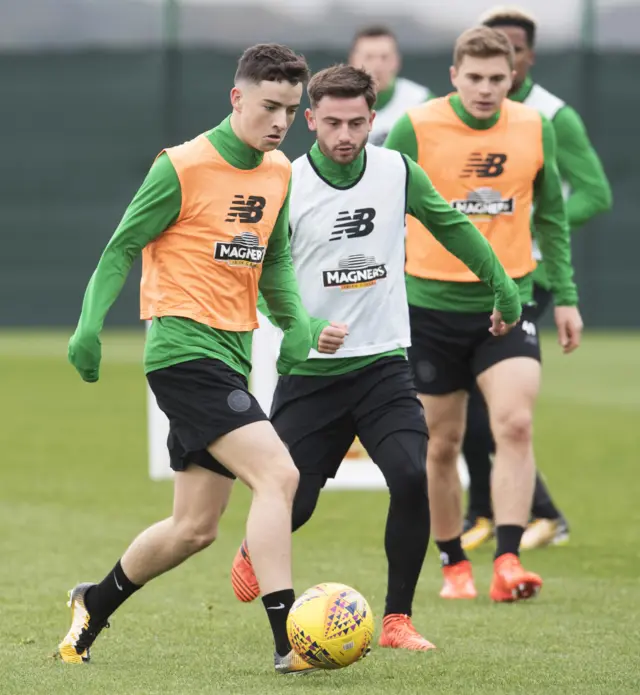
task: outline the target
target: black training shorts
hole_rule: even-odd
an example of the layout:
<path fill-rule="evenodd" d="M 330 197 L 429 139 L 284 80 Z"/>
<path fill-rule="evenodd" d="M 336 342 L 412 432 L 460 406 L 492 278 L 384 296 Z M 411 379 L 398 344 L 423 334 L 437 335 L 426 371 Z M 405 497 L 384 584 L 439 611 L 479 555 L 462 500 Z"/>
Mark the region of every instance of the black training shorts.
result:
<path fill-rule="evenodd" d="M 496 337 L 489 333 L 490 323 L 490 312 L 462 313 L 427 309 L 410 305 L 411 338 L 412 344 L 407 352 L 418 392 L 429 395 L 442 395 L 461 390 L 471 391 L 478 375 L 493 365 L 514 357 L 528 357 L 540 361 L 540 345 L 532 307 L 524 307 L 520 322 L 505 336 Z"/>
<path fill-rule="evenodd" d="M 397 431 L 412 430 L 427 434 L 424 412 L 414 385 L 407 360 L 400 356 L 382 358 L 363 368 L 338 376 L 280 376 L 274 396 L 271 414 L 272 424 L 288 448 L 297 468 L 304 474 L 320 474 L 327 478 L 333 478 L 357 435 L 370 456 L 384 438 Z"/>
<path fill-rule="evenodd" d="M 169 419 L 170 429 L 167 444 L 169 451 L 171 468 L 175 471 L 183 471 L 191 464 L 196 464 L 232 479 L 236 477 L 208 452 L 207 447 L 220 437 L 243 426 L 268 419 L 256 400 L 249 392 L 246 379 L 220 360 L 203 358 L 181 363 L 147 373 L 148 382 L 160 408 Z"/>

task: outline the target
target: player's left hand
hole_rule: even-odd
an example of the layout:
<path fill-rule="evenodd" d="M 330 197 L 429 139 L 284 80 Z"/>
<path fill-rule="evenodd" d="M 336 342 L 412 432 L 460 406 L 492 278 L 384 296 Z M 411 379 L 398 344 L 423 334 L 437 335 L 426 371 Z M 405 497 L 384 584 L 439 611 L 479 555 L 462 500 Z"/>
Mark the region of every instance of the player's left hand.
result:
<path fill-rule="evenodd" d="M 340 323 L 332 323 L 322 330 L 318 339 L 318 352 L 328 354 L 335 354 L 344 343 L 345 338 L 348 334 L 348 325 Z"/>
<path fill-rule="evenodd" d="M 495 308 L 490 316 L 491 324 L 489 331 L 493 336 L 502 336 L 507 334 L 518 322 L 518 321 L 511 323 L 505 323 L 502 318 L 502 313 Z"/>
<path fill-rule="evenodd" d="M 565 355 L 575 350 L 580 345 L 583 328 L 583 322 L 578 308 L 574 306 L 556 306 L 554 312 L 554 317 L 558 332 L 558 341 Z"/>
<path fill-rule="evenodd" d="M 70 339 L 68 347 L 68 360 L 75 368 L 79 373 L 83 380 L 90 383 L 99 381 L 99 370 L 101 359 L 101 342 L 99 336 L 93 333 L 85 333 L 77 330 Z"/>

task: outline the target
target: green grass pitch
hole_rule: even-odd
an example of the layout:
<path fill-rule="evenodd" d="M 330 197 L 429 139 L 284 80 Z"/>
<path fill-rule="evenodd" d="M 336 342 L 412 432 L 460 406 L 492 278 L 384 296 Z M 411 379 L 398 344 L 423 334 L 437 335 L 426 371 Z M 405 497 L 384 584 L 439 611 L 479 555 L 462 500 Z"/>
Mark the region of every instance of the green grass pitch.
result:
<path fill-rule="evenodd" d="M 437 597 L 440 583 L 437 554 L 431 546 L 416 597 L 414 615 L 416 627 L 440 647 L 437 653 L 415 654 L 375 649 L 366 661 L 342 671 L 289 679 L 273 674 L 269 630 L 261 606 L 236 603 L 229 582 L 230 563 L 241 539 L 249 496 L 238 484 L 216 545 L 135 595 L 112 619 L 112 627 L 97 640 L 90 666 L 67 666 L 51 657 L 69 625 L 66 591 L 79 581 L 98 580 L 111 568 L 135 533 L 171 512 L 171 483 L 151 483 L 147 473 L 145 383 L 140 365 L 142 333 L 107 332 L 101 382 L 85 385 L 66 362 L 66 333 L 34 331 L 0 333 L 0 454 L 0 694 L 160 695 L 313 693 L 414 694 L 545 694 L 639 693 L 640 684 L 640 334 L 586 334 L 583 347 L 571 357 L 562 356 L 551 335 L 544 335 L 544 382 L 535 427 L 538 462 L 573 527 L 570 546 L 524 553 L 525 565 L 541 573 L 546 583 L 538 600 L 520 605 L 491 605 L 488 598 L 492 549 L 488 547 L 472 554 L 480 597 L 475 602 L 445 603 Z M 294 536 L 295 581 L 298 592 L 319 581 L 340 581 L 355 586 L 370 600 L 379 630 L 385 587 L 385 562 L 382 541 L 387 502 L 384 492 L 325 492 L 312 522 Z"/>

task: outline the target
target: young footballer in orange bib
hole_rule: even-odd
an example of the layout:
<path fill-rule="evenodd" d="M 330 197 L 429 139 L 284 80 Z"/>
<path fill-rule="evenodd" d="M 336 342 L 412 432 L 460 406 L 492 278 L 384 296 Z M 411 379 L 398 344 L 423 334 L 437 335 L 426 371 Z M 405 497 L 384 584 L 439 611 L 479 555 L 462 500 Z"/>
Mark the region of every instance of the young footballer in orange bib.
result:
<path fill-rule="evenodd" d="M 311 668 L 290 647 L 285 624 L 294 599 L 291 574 L 291 510 L 299 475 L 289 453 L 247 387 L 253 330 L 257 327 L 256 306 L 259 289 L 284 335 L 278 365 L 283 374 L 307 357 L 313 345 L 321 352 L 337 350 L 341 341 L 325 342 L 326 321 L 317 321 L 313 336 L 309 318 L 302 305 L 292 264 L 288 235 L 291 164 L 277 149 L 294 119 L 309 72 L 305 60 L 283 45 L 265 44 L 249 48 L 240 59 L 231 95 L 232 113 L 220 125 L 184 144 L 167 149 L 158 156 L 104 252 L 87 288 L 78 325 L 69 343 L 69 359 L 86 382 L 98 381 L 101 356 L 100 335 L 105 317 L 120 291 L 134 260 L 142 251 L 141 318 L 152 321 L 145 346 L 144 367 L 151 388 L 171 427 L 168 442 L 171 466 L 175 473 L 172 515 L 141 533 L 100 583 L 79 583 L 70 593 L 72 625 L 59 647 L 59 654 L 66 663 L 88 662 L 92 644 L 121 604 L 150 581 L 213 543 L 236 476 L 252 490 L 253 497 L 247 523 L 256 572 L 264 589 L 263 602 L 274 636 L 276 673 L 292 673 Z"/>
<path fill-rule="evenodd" d="M 514 51 L 505 33 L 484 26 L 466 31 L 456 42 L 451 78 L 457 92 L 409 110 L 392 131 L 385 145 L 409 155 L 430 175 L 435 187 L 453 208 L 465 213 L 485 236 L 519 289 L 524 308 L 521 322 L 507 335 L 498 339 L 487 332 L 484 318 L 494 299 L 477 277 L 424 230 L 419 220 L 409 218 L 406 269 L 411 322 L 409 357 L 425 410 L 430 435 L 427 462 L 433 528 L 443 563 L 444 585 L 440 596 L 447 598 L 472 598 L 477 596 L 470 565 L 461 545 L 462 520 L 461 491 L 456 465 L 464 433 L 468 394 L 477 383 L 487 403 L 496 450 L 492 486 L 497 545 L 490 595 L 495 602 L 515 601 L 537 595 L 543 579 L 522 567 L 519 557 L 520 542 L 529 517 L 535 473 L 532 442 L 532 417 L 540 383 L 540 350 L 537 332 L 526 307 L 532 303 L 534 261 L 530 225 L 531 211 L 545 260 L 555 304 L 555 318 L 561 347 L 567 354 L 579 346 L 582 326 L 572 268 L 568 226 L 555 156 L 555 139 L 552 125 L 534 109 L 506 99 L 514 77 Z"/>

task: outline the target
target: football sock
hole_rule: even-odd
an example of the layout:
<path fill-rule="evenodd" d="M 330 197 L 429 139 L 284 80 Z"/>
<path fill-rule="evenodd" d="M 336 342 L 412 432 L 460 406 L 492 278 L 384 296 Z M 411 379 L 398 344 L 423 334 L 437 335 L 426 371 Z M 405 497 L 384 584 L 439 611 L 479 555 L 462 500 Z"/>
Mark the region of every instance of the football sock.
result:
<path fill-rule="evenodd" d="M 285 656 L 292 649 L 288 637 L 286 624 L 289 612 L 295 600 L 295 595 L 293 589 L 285 589 L 268 594 L 262 597 L 263 604 L 269 619 L 274 638 L 275 648 L 278 655 Z"/>
<path fill-rule="evenodd" d="M 92 619 L 100 623 L 107 619 L 111 615 L 132 595 L 141 587 L 132 583 L 125 574 L 119 560 L 109 574 L 98 584 L 88 589 L 85 595 L 85 605 Z"/>
<path fill-rule="evenodd" d="M 519 548 L 522 536 L 524 532 L 524 527 L 513 525 L 501 525 L 496 527 L 497 547 L 495 557 L 496 559 L 505 554 L 512 554 L 519 555 Z"/>
<path fill-rule="evenodd" d="M 446 541 L 435 541 L 440 552 L 441 563 L 443 567 L 450 566 L 466 561 L 467 557 L 461 545 L 461 537 L 459 536 Z"/>

